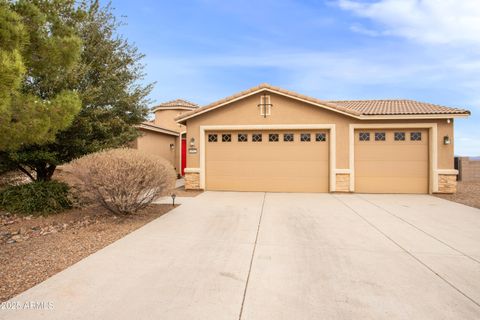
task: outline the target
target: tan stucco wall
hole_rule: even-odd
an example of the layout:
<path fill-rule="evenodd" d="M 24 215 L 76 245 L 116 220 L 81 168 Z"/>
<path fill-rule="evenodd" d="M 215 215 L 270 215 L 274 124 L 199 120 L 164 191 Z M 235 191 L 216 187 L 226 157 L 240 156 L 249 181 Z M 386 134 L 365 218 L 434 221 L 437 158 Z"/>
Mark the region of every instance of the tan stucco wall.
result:
<path fill-rule="evenodd" d="M 135 148 L 143 152 L 160 156 L 168 160 L 175 168 L 179 173 L 178 158 L 178 137 L 161 133 L 145 130 L 139 129 L 142 134 L 136 141 L 133 146 Z M 174 144 L 176 146 L 173 150 L 170 148 L 170 144 Z"/>
<path fill-rule="evenodd" d="M 181 132 L 186 131 L 185 126 L 183 125 L 178 124 L 174 119 L 184 113 L 188 111 L 189 110 L 185 110 L 177 109 L 179 110 L 174 110 L 168 109 L 170 110 L 156 110 L 155 115 L 154 124 L 161 127 L 166 129 L 171 130 L 178 132 Z"/>
<path fill-rule="evenodd" d="M 272 108 L 271 115 L 266 118 L 262 117 L 257 106 L 260 100 L 260 94 L 256 94 L 191 119 L 187 120 L 187 141 L 194 137 L 197 149 L 199 145 L 199 130 L 201 125 L 261 125 L 290 124 L 336 124 L 336 169 L 349 169 L 349 124 L 378 124 L 405 123 L 436 123 L 438 127 L 437 145 L 438 149 L 438 169 L 454 169 L 453 138 L 453 120 L 448 124 L 446 119 L 430 120 L 361 120 L 316 106 L 273 93 L 268 93 L 271 97 Z M 187 154 L 187 168 L 198 168 L 200 164 L 199 158 L 200 154 Z M 449 146 L 442 143 L 444 135 L 449 135 L 452 142 Z"/>

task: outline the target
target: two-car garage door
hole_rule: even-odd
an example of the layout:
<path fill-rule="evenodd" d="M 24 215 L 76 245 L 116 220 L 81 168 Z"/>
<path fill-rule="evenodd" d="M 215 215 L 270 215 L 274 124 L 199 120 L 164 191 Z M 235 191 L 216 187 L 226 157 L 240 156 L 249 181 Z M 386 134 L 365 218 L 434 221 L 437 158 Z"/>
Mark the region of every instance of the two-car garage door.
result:
<path fill-rule="evenodd" d="M 292 192 L 328 192 L 329 172 L 328 131 L 319 130 L 315 131 L 277 131 L 270 130 L 266 131 L 231 131 L 207 132 L 205 139 L 206 143 L 206 190 L 255 191 Z"/>

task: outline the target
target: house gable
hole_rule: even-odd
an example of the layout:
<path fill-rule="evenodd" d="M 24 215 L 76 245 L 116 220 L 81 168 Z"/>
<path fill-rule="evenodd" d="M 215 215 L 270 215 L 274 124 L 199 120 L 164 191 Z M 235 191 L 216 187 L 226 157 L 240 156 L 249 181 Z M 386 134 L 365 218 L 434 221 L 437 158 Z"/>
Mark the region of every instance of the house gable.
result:
<path fill-rule="evenodd" d="M 291 97 L 267 90 L 263 90 L 233 101 L 204 113 L 196 115 L 195 117 L 185 120 L 188 124 L 189 128 L 193 128 L 198 123 L 219 124 L 217 125 L 226 124 L 232 125 L 239 124 L 249 124 L 253 125 L 272 124 L 323 123 L 335 123 L 342 120 L 346 122 L 354 120 L 351 115 L 336 111 L 329 108 L 325 108 L 306 102 L 300 101 Z M 267 107 L 267 113 L 265 116 L 263 107 L 261 105 L 263 96 L 267 96 L 271 105 Z"/>
<path fill-rule="evenodd" d="M 255 106 L 261 103 L 259 96 L 262 95 L 273 95 L 286 97 L 299 102 L 304 103 L 342 114 L 354 117 L 360 116 L 360 113 L 353 110 L 348 110 L 348 108 L 337 106 L 331 103 L 310 97 L 305 96 L 289 91 L 275 87 L 272 87 L 266 84 L 261 85 L 220 100 L 208 105 L 186 113 L 176 118 L 177 122 L 182 123 L 191 118 L 228 106 L 234 105 L 243 100 L 249 99 L 253 96 L 258 96 Z"/>

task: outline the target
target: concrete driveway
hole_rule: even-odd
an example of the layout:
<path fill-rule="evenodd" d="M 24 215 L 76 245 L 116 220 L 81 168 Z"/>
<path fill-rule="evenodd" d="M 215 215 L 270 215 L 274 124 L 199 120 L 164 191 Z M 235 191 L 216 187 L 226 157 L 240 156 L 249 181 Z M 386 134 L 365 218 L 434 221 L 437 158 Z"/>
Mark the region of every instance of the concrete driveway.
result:
<path fill-rule="evenodd" d="M 133 233 L 11 300 L 22 304 L 27 301 L 51 303 L 54 308 L 44 310 L 0 311 L 1 319 L 236 319 L 480 319 L 480 210 L 430 196 L 406 195 L 299 194 L 206 192 Z"/>

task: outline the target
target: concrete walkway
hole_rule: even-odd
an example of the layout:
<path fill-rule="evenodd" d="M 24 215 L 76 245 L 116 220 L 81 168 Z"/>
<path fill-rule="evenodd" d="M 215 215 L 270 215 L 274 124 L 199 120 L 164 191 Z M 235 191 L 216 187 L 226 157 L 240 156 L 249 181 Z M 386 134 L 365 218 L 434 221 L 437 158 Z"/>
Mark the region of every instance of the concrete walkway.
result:
<path fill-rule="evenodd" d="M 160 218 L 11 300 L 20 304 L 28 301 L 53 303 L 53 310 L 0 311 L 0 319 L 259 319 L 480 319 L 480 210 L 428 196 L 406 195 L 356 195 L 205 192 Z"/>

